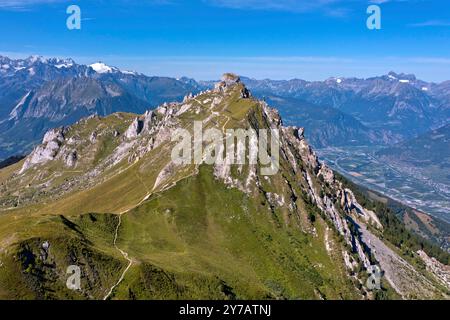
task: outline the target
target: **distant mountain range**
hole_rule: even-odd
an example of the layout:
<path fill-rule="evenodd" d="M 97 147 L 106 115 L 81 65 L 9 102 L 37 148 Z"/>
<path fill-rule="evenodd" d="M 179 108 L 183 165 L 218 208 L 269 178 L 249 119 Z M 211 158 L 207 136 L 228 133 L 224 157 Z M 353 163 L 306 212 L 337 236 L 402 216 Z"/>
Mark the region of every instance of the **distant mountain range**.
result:
<path fill-rule="evenodd" d="M 288 103 L 280 102 L 277 106 L 281 112 L 293 119 L 304 116 L 304 112 L 310 114 L 316 105 L 317 114 L 310 121 L 312 128 L 326 124 L 325 131 L 333 131 L 332 123 L 336 124 L 336 114 L 342 113 L 337 125 L 342 124 L 342 118 L 346 117 L 344 130 L 335 135 L 329 136 L 327 140 L 316 136 L 308 136 L 313 141 L 317 140 L 320 147 L 324 144 L 333 145 L 357 143 L 364 144 L 369 140 L 373 143 L 384 144 L 391 144 L 411 138 L 447 124 L 450 118 L 450 81 L 439 84 L 430 83 L 416 79 L 415 75 L 399 74 L 391 72 L 387 75 L 367 79 L 347 78 L 333 78 L 323 81 L 310 82 L 298 79 L 282 81 L 243 79 L 244 83 L 259 97 L 269 97 L 273 95 L 291 99 Z M 355 130 L 360 132 L 360 138 L 355 137 Z M 305 110 L 303 102 L 311 103 Z M 351 127 L 349 134 L 344 132 Z M 332 112 L 330 108 L 337 109 Z M 325 107 L 328 111 L 324 112 Z"/>
<path fill-rule="evenodd" d="M 266 102 L 280 110 L 284 120 L 287 125 L 301 125 L 305 127 L 306 131 L 306 135 L 310 143 L 317 148 L 332 146 L 361 145 L 367 145 L 371 143 L 381 141 L 383 137 L 378 131 L 369 128 L 364 125 L 354 117 L 339 110 L 339 109 L 327 106 L 318 106 L 309 102 L 295 98 L 275 96 L 276 95 L 266 95 L 264 98 Z"/>
<path fill-rule="evenodd" d="M 413 176 L 432 184 L 444 194 L 450 195 L 450 177 L 448 173 L 450 166 L 449 146 L 450 136 L 450 81 L 437 84 L 419 80 L 413 75 L 390 72 L 386 75 L 367 79 L 347 78 L 331 78 L 324 81 L 311 82 L 297 79 L 280 81 L 243 78 L 243 81 L 254 94 L 279 110 L 286 124 L 291 125 L 300 125 L 305 127 L 305 136 L 315 148 L 369 146 L 378 145 L 382 150 L 374 154 L 375 158 L 390 164 L 407 176 Z"/>
<path fill-rule="evenodd" d="M 33 56 L 27 59 L 15 60 L 0 56 L 0 160 L 14 155 L 29 153 L 49 128 L 71 124 L 83 117 L 94 114 L 103 116 L 119 111 L 140 113 L 168 101 L 179 101 L 189 93 L 196 93 L 213 87 L 213 81 L 197 81 L 187 78 L 176 79 L 161 77 L 149 77 L 136 72 L 124 71 L 100 62 L 88 66 L 78 64 L 70 59 L 45 58 Z M 331 78 L 324 81 L 286 80 L 258 80 L 242 77 L 242 82 L 259 98 L 278 108 L 288 124 L 305 126 L 307 137 L 315 147 L 379 144 L 392 145 L 415 137 L 448 124 L 450 117 L 450 81 L 437 84 L 419 80 L 413 75 L 391 73 L 387 75 L 367 79 L 347 78 Z"/>
<path fill-rule="evenodd" d="M 448 192 L 450 195 L 450 123 L 436 130 L 433 130 L 417 137 L 379 151 L 377 155 L 392 163 L 405 165 L 414 167 L 415 169 L 436 182 L 444 183 L 449 186 Z"/>
<path fill-rule="evenodd" d="M 450 123 L 436 130 L 433 130 L 413 139 L 408 140 L 386 149 L 379 152 L 380 155 L 384 155 L 386 156 L 394 154 L 398 160 L 408 162 L 416 166 L 428 166 L 437 163 L 443 159 L 450 159 Z"/>
<path fill-rule="evenodd" d="M 76 64 L 72 59 L 49 59 L 33 56 L 27 59 L 15 60 L 0 56 L 0 160 L 10 156 L 29 152 L 37 142 L 41 140 L 44 134 L 48 129 L 58 126 L 71 124 L 84 117 L 94 114 L 104 116 L 118 111 L 142 113 L 149 108 L 157 106 L 165 101 L 179 100 L 188 93 L 199 90 L 187 81 L 182 81 L 170 78 L 158 77 L 150 77 L 134 72 L 122 71 L 117 68 L 110 67 L 102 63 L 96 63 L 89 66 Z"/>

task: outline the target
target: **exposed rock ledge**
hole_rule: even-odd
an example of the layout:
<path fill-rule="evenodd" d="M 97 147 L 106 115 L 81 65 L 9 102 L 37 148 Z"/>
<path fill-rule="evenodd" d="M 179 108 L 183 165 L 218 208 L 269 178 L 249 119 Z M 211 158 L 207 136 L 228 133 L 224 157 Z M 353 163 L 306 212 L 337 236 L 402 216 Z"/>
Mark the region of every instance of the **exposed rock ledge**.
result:
<path fill-rule="evenodd" d="M 61 146 L 65 139 L 64 134 L 64 128 L 62 127 L 60 128 L 52 129 L 47 132 L 44 137 L 41 145 L 37 146 L 26 160 L 23 166 L 19 172 L 19 174 L 23 173 L 32 166 L 38 164 L 42 164 L 52 160 L 56 157 L 59 151 Z"/>

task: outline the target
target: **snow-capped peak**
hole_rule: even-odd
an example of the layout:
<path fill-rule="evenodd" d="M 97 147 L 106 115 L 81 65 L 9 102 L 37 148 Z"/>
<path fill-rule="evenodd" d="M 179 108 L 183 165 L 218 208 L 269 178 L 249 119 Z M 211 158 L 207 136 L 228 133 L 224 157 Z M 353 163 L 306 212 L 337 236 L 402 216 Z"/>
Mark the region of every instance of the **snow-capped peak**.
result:
<path fill-rule="evenodd" d="M 95 71 L 98 73 L 110 73 L 116 70 L 116 69 L 117 68 L 111 67 L 101 62 L 96 62 L 98 63 L 91 64 L 90 67 Z"/>
<path fill-rule="evenodd" d="M 37 62 L 46 63 L 48 62 L 48 59 L 44 58 L 43 56 L 33 55 L 31 56 L 30 57 L 26 59 L 30 64 L 33 64 Z"/>
<path fill-rule="evenodd" d="M 120 71 L 124 74 L 131 75 L 136 75 L 139 74 L 135 71 L 127 70 L 122 70 Z"/>
<path fill-rule="evenodd" d="M 63 62 L 64 63 L 56 64 L 55 67 L 59 69 L 64 68 L 69 68 L 73 66 L 73 63 Z"/>
<path fill-rule="evenodd" d="M 387 76 L 392 80 L 396 80 L 398 79 L 394 76 L 390 74 Z"/>
<path fill-rule="evenodd" d="M 76 63 L 71 59 L 70 58 L 64 59 L 54 58 L 56 59 L 51 59 L 49 60 L 54 66 L 55 67 L 59 69 L 64 68 L 69 68 L 75 65 Z"/>

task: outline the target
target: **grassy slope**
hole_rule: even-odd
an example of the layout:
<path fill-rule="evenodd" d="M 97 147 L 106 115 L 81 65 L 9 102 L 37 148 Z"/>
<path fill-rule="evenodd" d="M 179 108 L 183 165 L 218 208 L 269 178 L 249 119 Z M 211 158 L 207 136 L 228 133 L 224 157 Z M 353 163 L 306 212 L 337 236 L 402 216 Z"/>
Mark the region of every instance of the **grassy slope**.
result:
<path fill-rule="evenodd" d="M 78 217 L 69 219 L 63 216 L 46 216 L 28 221 L 28 227 L 11 234 L 13 243 L 5 252 L 0 252 L 0 258 L 3 263 L 0 274 L 0 299 L 97 299 L 103 297 L 108 289 L 116 280 L 117 275 L 124 267 L 125 263 L 118 252 L 114 250 L 112 245 L 114 230 L 117 223 L 117 216 L 107 215 L 86 214 Z M 81 291 L 68 290 L 65 285 L 68 277 L 66 270 L 69 265 L 79 265 L 82 271 Z M 39 260 L 43 241 L 48 241 L 50 245 L 48 258 L 44 261 Z M 27 239 L 25 240 L 14 242 L 18 239 Z"/>
<path fill-rule="evenodd" d="M 199 175 L 180 182 L 177 186 L 161 194 L 156 194 L 148 201 L 123 217 L 123 227 L 120 232 L 119 245 L 137 261 L 116 292 L 115 298 L 223 298 L 229 297 L 246 298 L 266 298 L 315 299 L 321 295 L 326 298 L 357 298 L 356 294 L 341 265 L 328 256 L 321 236 L 315 237 L 301 233 L 297 228 L 278 226 L 270 211 L 258 209 L 259 199 L 249 198 L 241 192 L 229 189 L 214 179 L 210 167 L 202 166 Z M 323 225 L 317 223 L 319 234 L 323 233 Z"/>

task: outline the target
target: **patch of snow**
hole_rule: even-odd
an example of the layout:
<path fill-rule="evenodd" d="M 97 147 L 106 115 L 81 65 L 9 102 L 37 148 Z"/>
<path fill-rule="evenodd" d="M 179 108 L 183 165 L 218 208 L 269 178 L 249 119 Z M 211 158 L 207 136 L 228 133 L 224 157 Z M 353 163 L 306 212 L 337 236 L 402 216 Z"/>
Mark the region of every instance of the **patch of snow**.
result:
<path fill-rule="evenodd" d="M 342 79 L 338 79 L 340 78 L 336 79 L 336 83 L 340 84 L 341 82 L 342 84 Z"/>
<path fill-rule="evenodd" d="M 399 80 L 400 83 L 410 83 L 410 80 L 400 79 L 402 80 Z"/>
<path fill-rule="evenodd" d="M 73 63 L 64 63 L 60 64 L 54 66 L 59 69 L 65 68 L 69 68 L 73 66 Z"/>
<path fill-rule="evenodd" d="M 32 63 L 40 62 L 43 63 L 47 63 L 48 61 L 48 59 L 41 56 L 35 55 L 34 55 L 30 57 L 29 60 Z"/>
<path fill-rule="evenodd" d="M 422 87 L 422 89 L 421 87 L 422 91 L 426 91 L 430 90 L 426 87 Z"/>
<path fill-rule="evenodd" d="M 120 71 L 124 74 L 131 75 L 137 75 L 137 72 L 133 71 L 124 70 Z"/>
<path fill-rule="evenodd" d="M 105 73 L 111 73 L 113 70 L 113 68 L 101 62 L 96 62 L 98 63 L 91 64 L 90 67 L 95 71 L 98 73 L 102 74 Z"/>

